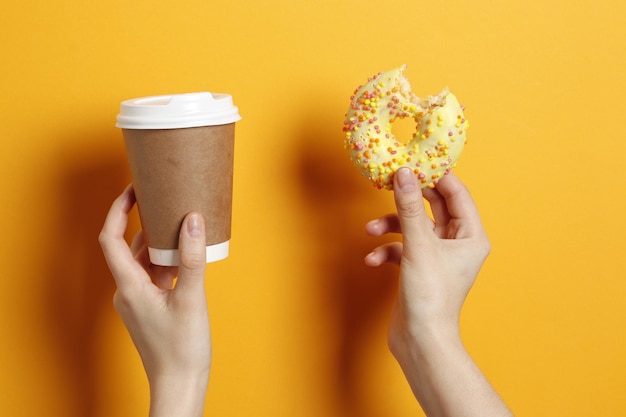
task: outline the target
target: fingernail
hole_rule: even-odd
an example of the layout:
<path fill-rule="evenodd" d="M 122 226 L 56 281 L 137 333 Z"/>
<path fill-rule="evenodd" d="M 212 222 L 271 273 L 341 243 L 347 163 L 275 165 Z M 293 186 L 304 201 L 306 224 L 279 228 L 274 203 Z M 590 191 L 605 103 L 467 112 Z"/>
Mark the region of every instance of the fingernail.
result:
<path fill-rule="evenodd" d="M 415 176 L 408 168 L 401 168 L 395 173 L 396 179 L 396 183 L 401 191 L 413 191 L 417 186 L 417 180 Z"/>
<path fill-rule="evenodd" d="M 380 221 L 380 219 L 372 219 L 374 220 L 370 220 L 366 225 L 366 227 L 376 227 Z"/>
<path fill-rule="evenodd" d="M 199 237 L 201 236 L 201 232 L 200 217 L 198 214 L 191 214 L 187 222 L 187 230 L 190 237 Z"/>
<path fill-rule="evenodd" d="M 371 252 L 365 256 L 364 261 L 366 265 L 371 266 L 376 266 L 380 265 L 380 261 L 378 260 L 377 256 L 373 250 L 372 252 Z"/>

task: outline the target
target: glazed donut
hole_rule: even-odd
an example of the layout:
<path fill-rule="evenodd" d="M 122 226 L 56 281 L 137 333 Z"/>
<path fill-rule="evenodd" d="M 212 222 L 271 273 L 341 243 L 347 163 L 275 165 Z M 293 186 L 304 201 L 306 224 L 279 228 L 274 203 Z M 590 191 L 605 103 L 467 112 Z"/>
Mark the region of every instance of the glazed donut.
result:
<path fill-rule="evenodd" d="M 453 94 L 446 88 L 440 94 L 421 99 L 412 93 L 408 81 L 402 73 L 406 69 L 404 65 L 398 68 L 377 74 L 368 80 L 366 84 L 358 87 L 351 98 L 351 102 L 344 121 L 345 147 L 351 154 L 352 161 L 371 182 L 379 189 L 393 190 L 393 174 L 401 167 L 410 167 L 421 181 L 421 187 L 434 187 L 438 180 L 448 173 L 457 162 L 466 141 L 466 131 L 469 125 L 463 114 L 463 108 Z M 394 121 L 411 117 L 417 124 L 411 139 L 407 140 L 397 138 L 392 131 Z"/>

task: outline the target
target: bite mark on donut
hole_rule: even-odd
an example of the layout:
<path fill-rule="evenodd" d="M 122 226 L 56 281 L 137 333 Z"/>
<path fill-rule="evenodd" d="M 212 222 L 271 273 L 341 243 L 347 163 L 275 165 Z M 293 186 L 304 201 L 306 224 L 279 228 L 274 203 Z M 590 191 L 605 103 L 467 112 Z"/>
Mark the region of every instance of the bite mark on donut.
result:
<path fill-rule="evenodd" d="M 378 73 L 369 79 L 367 83 L 356 88 L 350 99 L 350 105 L 346 114 L 343 127 L 345 133 L 344 146 L 350 152 L 352 160 L 362 173 L 378 189 L 393 190 L 393 175 L 401 167 L 410 167 L 418 178 L 423 188 L 434 185 L 454 167 L 466 142 L 466 134 L 469 124 L 464 115 L 464 109 L 453 94 L 446 87 L 439 94 L 421 98 L 414 94 L 407 79 L 403 75 L 406 65 L 392 70 Z M 392 128 L 395 121 L 412 118 L 417 126 L 411 138 L 397 138 Z"/>

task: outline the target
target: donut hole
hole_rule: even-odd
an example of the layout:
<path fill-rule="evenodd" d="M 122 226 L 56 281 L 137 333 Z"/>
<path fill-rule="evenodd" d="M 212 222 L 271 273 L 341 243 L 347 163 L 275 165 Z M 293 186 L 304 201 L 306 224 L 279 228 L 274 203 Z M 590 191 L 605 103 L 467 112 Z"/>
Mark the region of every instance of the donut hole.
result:
<path fill-rule="evenodd" d="M 403 118 L 397 118 L 392 124 L 392 133 L 396 138 L 397 142 L 405 145 L 411 141 L 416 133 L 417 129 L 417 124 L 416 120 L 412 117 L 405 117 Z"/>

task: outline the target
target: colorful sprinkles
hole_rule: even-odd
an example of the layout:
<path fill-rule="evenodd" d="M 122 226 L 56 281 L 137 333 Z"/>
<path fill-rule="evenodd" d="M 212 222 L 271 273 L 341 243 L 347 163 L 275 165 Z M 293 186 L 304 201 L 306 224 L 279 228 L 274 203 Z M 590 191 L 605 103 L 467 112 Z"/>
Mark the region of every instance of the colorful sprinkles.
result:
<path fill-rule="evenodd" d="M 376 74 L 364 85 L 357 87 L 350 99 L 350 105 L 344 121 L 343 130 L 345 134 L 344 147 L 350 151 L 353 162 L 376 188 L 391 190 L 393 186 L 393 175 L 401 167 L 405 166 L 411 168 L 422 184 L 422 188 L 435 185 L 440 178 L 449 173 L 458 159 L 466 141 L 466 131 L 469 127 L 461 106 L 454 95 L 445 90 L 437 96 L 422 100 L 411 93 L 408 83 L 402 74 L 405 66 L 396 69 Z M 396 138 L 391 127 L 395 121 L 410 118 L 416 122 L 416 129 L 411 138 Z"/>

